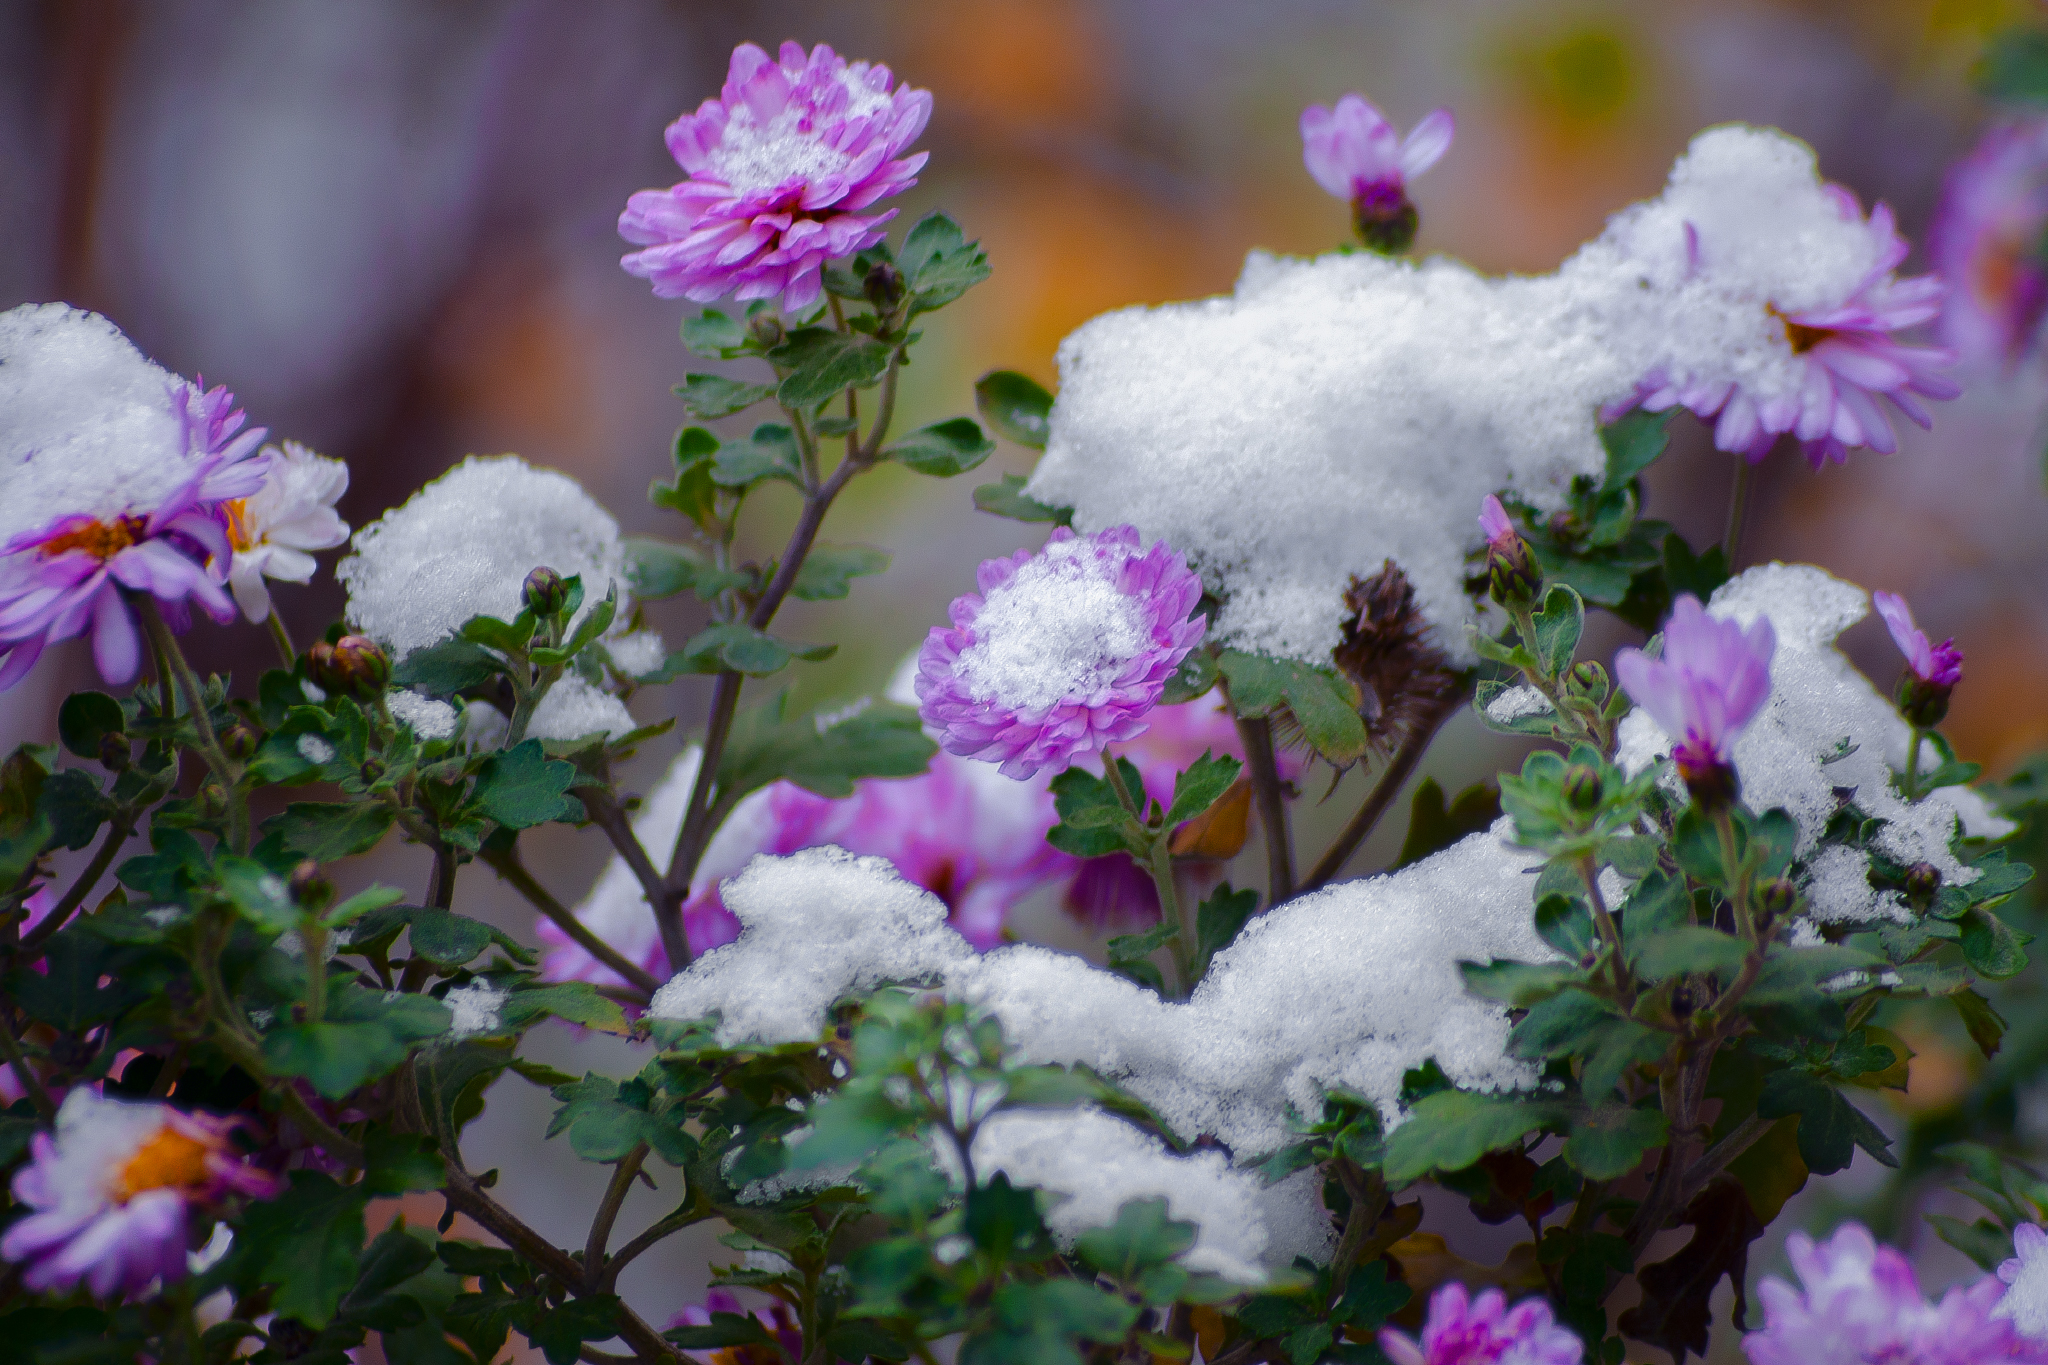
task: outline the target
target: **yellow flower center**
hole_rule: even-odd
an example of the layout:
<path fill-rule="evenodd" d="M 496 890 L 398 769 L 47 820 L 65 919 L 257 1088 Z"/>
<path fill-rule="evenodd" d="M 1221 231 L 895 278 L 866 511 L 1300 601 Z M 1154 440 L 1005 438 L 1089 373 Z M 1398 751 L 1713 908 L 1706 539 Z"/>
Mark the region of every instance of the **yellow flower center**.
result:
<path fill-rule="evenodd" d="M 1794 354 L 1803 355 L 1835 334 L 1832 329 L 1808 327 L 1788 320 L 1785 325 L 1788 339 Z"/>
<path fill-rule="evenodd" d="M 207 1144 L 166 1125 L 139 1147 L 121 1169 L 116 1184 L 116 1198 L 123 1203 L 148 1190 L 169 1187 L 191 1188 L 205 1184 L 208 1178 L 206 1162 L 210 1149 Z"/>
<path fill-rule="evenodd" d="M 251 534 L 247 520 L 246 499 L 233 499 L 222 504 L 227 518 L 228 537 L 233 548 L 238 551 L 246 551 L 255 547 L 258 538 Z"/>
<path fill-rule="evenodd" d="M 138 541 L 146 527 L 146 519 L 132 516 L 120 516 L 110 523 L 95 521 L 52 538 L 40 547 L 43 557 L 52 557 L 73 550 L 82 550 L 103 561 L 109 559 Z"/>

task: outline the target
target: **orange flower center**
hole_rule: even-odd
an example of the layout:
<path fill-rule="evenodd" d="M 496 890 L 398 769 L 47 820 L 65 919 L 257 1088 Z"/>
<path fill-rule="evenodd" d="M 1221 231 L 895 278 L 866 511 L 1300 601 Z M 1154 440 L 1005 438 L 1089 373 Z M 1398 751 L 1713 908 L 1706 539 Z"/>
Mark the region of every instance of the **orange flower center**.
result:
<path fill-rule="evenodd" d="M 52 538 L 40 546 L 43 557 L 52 557 L 73 550 L 82 550 L 103 561 L 136 543 L 141 537 L 146 525 L 145 519 L 132 516 L 120 516 L 110 523 L 95 521 Z"/>
<path fill-rule="evenodd" d="M 189 1188 L 203 1185 L 208 1179 L 206 1160 L 210 1150 L 208 1145 L 167 1125 L 142 1144 L 121 1169 L 116 1186 L 116 1197 L 123 1203 L 148 1190 L 169 1187 Z"/>
<path fill-rule="evenodd" d="M 1832 329 L 1810 327 L 1787 320 L 1785 324 L 1788 339 L 1794 354 L 1803 355 L 1835 334 Z"/>
<path fill-rule="evenodd" d="M 249 530 L 245 505 L 247 499 L 234 499 L 221 504 L 226 514 L 228 537 L 233 548 L 238 551 L 247 551 L 255 546 L 256 540 Z"/>

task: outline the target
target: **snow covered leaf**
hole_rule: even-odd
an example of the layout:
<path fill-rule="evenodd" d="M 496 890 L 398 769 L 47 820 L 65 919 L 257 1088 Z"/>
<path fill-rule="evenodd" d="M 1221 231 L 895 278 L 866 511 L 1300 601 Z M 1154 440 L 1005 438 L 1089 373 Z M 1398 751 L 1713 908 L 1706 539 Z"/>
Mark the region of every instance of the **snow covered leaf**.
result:
<path fill-rule="evenodd" d="M 1062 526 L 1071 524 L 1071 510 L 1047 506 L 1028 497 L 1021 492 L 1026 482 L 1025 476 L 1006 474 L 999 483 L 982 485 L 973 490 L 974 505 L 980 511 L 1025 523 L 1048 522 Z"/>

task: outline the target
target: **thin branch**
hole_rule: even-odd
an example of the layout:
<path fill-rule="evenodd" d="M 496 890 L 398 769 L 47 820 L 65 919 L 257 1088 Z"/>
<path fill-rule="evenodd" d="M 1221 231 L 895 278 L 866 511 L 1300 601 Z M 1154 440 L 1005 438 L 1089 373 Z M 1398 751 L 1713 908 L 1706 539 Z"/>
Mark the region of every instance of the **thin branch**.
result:
<path fill-rule="evenodd" d="M 1415 769 L 1445 722 L 1457 711 L 1469 693 L 1469 684 L 1444 697 L 1436 707 L 1418 717 L 1357 813 L 1311 871 L 1302 890 L 1314 891 L 1336 877 L 1375 827 Z"/>
<path fill-rule="evenodd" d="M 686 1228 L 713 1218 L 716 1214 L 709 1207 L 694 1202 L 670 1213 L 624 1244 L 606 1263 L 602 1279 L 598 1286 L 599 1292 L 610 1292 L 618 1276 L 631 1262 L 666 1238 Z"/>
<path fill-rule="evenodd" d="M 49 1093 L 30 1066 L 15 1037 L 11 1020 L 4 1027 L 0 1027 L 0 1050 L 19 1083 L 41 1117 L 47 1120 L 53 1119 L 58 1109 Z"/>
<path fill-rule="evenodd" d="M 483 856 L 486 862 L 501 878 L 516 889 L 538 910 L 559 927 L 580 947 L 638 989 L 643 1004 L 661 985 L 652 974 L 623 956 L 575 917 L 574 913 L 555 898 L 524 867 L 515 848 L 505 853 L 486 852 Z"/>
<path fill-rule="evenodd" d="M 1239 717 L 1236 723 L 1247 761 L 1265 840 L 1269 870 L 1268 909 L 1294 897 L 1295 883 L 1291 831 L 1285 808 L 1269 717 Z"/>
<path fill-rule="evenodd" d="M 34 951 L 63 926 L 108 869 L 135 828 L 140 815 L 136 812 L 114 821 L 92 860 L 49 913 L 30 934 L 24 936 L 20 946 L 25 951 Z"/>
<path fill-rule="evenodd" d="M 616 1219 L 635 1177 L 641 1169 L 649 1150 L 646 1142 L 641 1142 L 616 1164 L 611 1180 L 594 1216 L 588 1232 L 583 1264 L 585 1292 L 596 1292 L 605 1272 L 605 1255 Z"/>
<path fill-rule="evenodd" d="M 1678 1187 L 1676 1202 L 1682 1207 L 1690 1202 L 1709 1181 L 1722 1172 L 1768 1132 L 1775 1122 L 1751 1114 L 1696 1160 L 1686 1170 Z"/>
<path fill-rule="evenodd" d="M 237 774 L 221 748 L 205 705 L 200 684 L 158 609 L 155 598 L 146 592 L 126 591 L 123 596 L 134 606 L 154 647 L 167 659 L 187 702 L 199 741 L 198 748 L 221 786 L 228 811 L 230 849 L 239 854 L 247 851 L 249 844 L 249 816 L 245 800 L 237 787 Z"/>

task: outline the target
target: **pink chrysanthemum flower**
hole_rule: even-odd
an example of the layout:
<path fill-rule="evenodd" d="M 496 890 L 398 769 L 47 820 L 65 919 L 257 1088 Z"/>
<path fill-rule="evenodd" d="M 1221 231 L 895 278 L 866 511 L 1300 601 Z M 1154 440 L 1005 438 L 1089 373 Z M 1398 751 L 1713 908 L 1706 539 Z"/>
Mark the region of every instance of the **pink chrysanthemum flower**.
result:
<path fill-rule="evenodd" d="M 1403 140 L 1377 108 L 1356 93 L 1342 95 L 1333 108 L 1317 105 L 1304 109 L 1300 121 L 1304 164 L 1313 178 L 1330 194 L 1351 204 L 1357 230 L 1368 246 L 1389 253 L 1405 250 L 1416 230 L 1416 213 L 1406 193 L 1407 183 L 1433 166 L 1451 146 L 1456 126 L 1451 111 L 1441 108 L 1423 117 Z"/>
<path fill-rule="evenodd" d="M 1931 644 L 1927 635 L 1917 628 L 1909 606 L 1900 595 L 1878 590 L 1872 598 L 1894 641 L 1906 659 L 1909 669 L 1923 683 L 1947 689 L 1952 688 L 1961 681 L 1963 654 L 1950 637 L 1937 645 Z"/>
<path fill-rule="evenodd" d="M 278 1177 L 246 1164 L 231 1146 L 234 1121 L 183 1112 L 167 1104 L 111 1101 L 85 1088 L 68 1094 L 57 1116 L 54 1134 L 36 1134 L 30 1162 L 13 1176 L 13 1197 L 34 1210 L 0 1235 L 0 1257 L 23 1265 L 22 1282 L 36 1292 L 68 1292 L 82 1283 L 96 1296 L 139 1296 L 156 1281 L 171 1282 L 186 1274 L 191 1246 L 190 1210 L 238 1195 L 268 1199 L 282 1190 Z"/>
<path fill-rule="evenodd" d="M 1638 405 L 1655 412 L 1679 405 L 1714 423 L 1716 446 L 1759 462 L 1783 434 L 1796 437 L 1813 468 L 1846 461 L 1848 448 L 1863 446 L 1888 454 L 1897 449 L 1896 434 L 1877 400 L 1882 397 L 1924 429 L 1933 423 L 1918 397 L 1943 400 L 1958 396 L 1961 387 L 1935 371 L 1954 362 L 1952 352 L 1901 343 L 1891 334 L 1932 320 L 1939 312 L 1946 285 L 1935 275 L 1900 279 L 1893 273 L 1911 249 L 1898 233 L 1889 207 L 1880 203 L 1866 221 L 1853 194 L 1831 184 L 1825 191 L 1843 223 L 1858 223 L 1871 240 L 1874 263 L 1855 286 L 1831 304 L 1788 311 L 1772 308 L 1801 379 L 1766 398 L 1725 376 L 1701 376 L 1681 383 L 1659 372 L 1645 379 L 1633 396 L 1605 417 Z M 1711 269 L 1712 246 L 1687 224 L 1688 255 L 1694 270 Z"/>
<path fill-rule="evenodd" d="M 1383 1329 L 1379 1338 L 1380 1348 L 1395 1365 L 1581 1365 L 1584 1347 L 1577 1335 L 1556 1323 L 1549 1305 L 1540 1298 L 1529 1298 L 1510 1308 L 1500 1289 L 1486 1289 L 1474 1300 L 1462 1284 L 1450 1281 L 1431 1296 L 1428 1315 L 1419 1342 L 1394 1329 Z"/>
<path fill-rule="evenodd" d="M 1996 1314 L 2005 1287 L 1996 1276 L 1985 1276 L 1968 1285 L 1952 1287 L 1937 1304 L 1926 1301 L 1908 1259 L 1894 1249 L 1878 1245 L 1863 1226 L 1846 1222 L 1824 1244 L 1796 1231 L 1787 1238 L 1786 1251 L 1804 1291 L 1774 1277 L 1765 1277 L 1757 1293 L 1765 1315 L 1765 1327 L 1744 1337 L 1742 1346 L 1752 1365 L 1865 1365 L 1870 1362 L 1911 1362 L 1915 1365 L 1991 1365 L 1995 1362 L 2048 1362 L 2048 1345 L 2022 1335 L 2014 1321 Z"/>
<path fill-rule="evenodd" d="M 1082 537 L 1058 527 L 1041 550 L 985 561 L 977 571 L 978 592 L 955 599 L 950 608 L 952 628 L 934 628 L 919 652 L 916 686 L 922 716 L 948 752 L 999 764 L 1004 776 L 1026 778 L 1141 734 L 1172 673 L 1205 634 L 1206 618 L 1189 619 L 1203 588 L 1182 557 L 1163 541 L 1141 550 L 1138 530 L 1126 524 Z"/>
<path fill-rule="evenodd" d="M 867 212 L 877 201 L 910 187 L 929 154 L 899 155 L 920 135 L 932 111 L 931 93 L 905 86 L 893 89 L 888 67 L 846 61 L 821 43 L 807 55 L 797 43 L 785 42 L 778 62 L 750 42 L 735 49 L 722 95 L 678 119 L 665 131 L 668 149 L 690 178 L 670 188 L 634 193 L 619 221 L 619 234 L 644 248 L 621 259 L 626 271 L 651 281 L 656 296 L 707 302 L 729 294 L 741 300 L 782 296 L 786 308 L 799 312 L 819 297 L 823 264 L 879 242 L 896 211 Z"/>
<path fill-rule="evenodd" d="M 1929 260 L 1949 287 L 1937 328 L 1942 341 L 1967 361 L 2017 362 L 2033 345 L 2048 309 L 2048 262 L 2042 255 L 2044 236 L 2048 236 L 2048 119 L 1996 125 L 1949 171 L 1928 240 Z"/>
<path fill-rule="evenodd" d="M 1652 658 L 1640 649 L 1626 648 L 1617 653 L 1614 672 L 1625 690 L 1675 742 L 1671 757 L 1696 797 L 1721 791 L 1733 796 L 1733 745 L 1738 734 L 1763 706 L 1770 693 L 1769 669 L 1776 638 L 1768 618 L 1760 617 L 1745 631 L 1738 623 L 1710 618 L 1697 598 L 1687 594 L 1678 599 L 1664 629 L 1662 658 Z"/>

